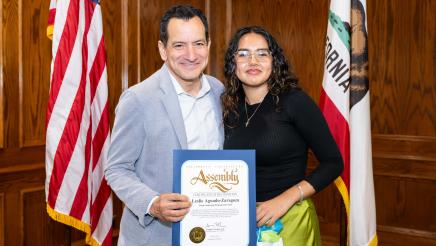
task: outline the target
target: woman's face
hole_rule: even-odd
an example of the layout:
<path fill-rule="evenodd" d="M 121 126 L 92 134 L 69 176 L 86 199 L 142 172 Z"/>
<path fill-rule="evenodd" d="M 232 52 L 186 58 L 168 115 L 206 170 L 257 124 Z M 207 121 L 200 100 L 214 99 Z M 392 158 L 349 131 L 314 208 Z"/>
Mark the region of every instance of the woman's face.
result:
<path fill-rule="evenodd" d="M 235 55 L 236 69 L 236 75 L 242 83 L 245 90 L 248 87 L 268 87 L 267 83 L 272 71 L 272 63 L 273 59 L 269 50 L 267 42 L 263 36 L 255 33 L 248 33 L 241 37 L 238 44 L 238 49 Z"/>

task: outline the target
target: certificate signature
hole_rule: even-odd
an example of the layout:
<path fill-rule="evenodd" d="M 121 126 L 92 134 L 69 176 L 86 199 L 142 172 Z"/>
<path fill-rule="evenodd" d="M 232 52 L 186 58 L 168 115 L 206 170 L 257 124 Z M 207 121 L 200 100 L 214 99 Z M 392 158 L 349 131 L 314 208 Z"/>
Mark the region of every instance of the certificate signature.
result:
<path fill-rule="evenodd" d="M 207 223 L 205 227 L 206 227 L 206 231 L 213 232 L 220 232 L 224 231 L 227 226 L 225 224 L 224 226 L 222 222 L 215 222 L 211 223 Z"/>

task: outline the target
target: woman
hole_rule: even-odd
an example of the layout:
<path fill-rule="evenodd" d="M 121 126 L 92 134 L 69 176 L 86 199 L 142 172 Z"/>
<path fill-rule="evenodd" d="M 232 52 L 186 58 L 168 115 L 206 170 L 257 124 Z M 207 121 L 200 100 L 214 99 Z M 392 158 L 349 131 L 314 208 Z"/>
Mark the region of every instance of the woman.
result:
<path fill-rule="evenodd" d="M 257 226 L 272 226 L 279 218 L 283 225 L 279 235 L 283 240 L 284 245 L 321 245 L 318 221 L 313 202 L 308 198 L 328 185 L 342 172 L 343 165 L 341 156 L 322 114 L 310 97 L 297 87 L 298 80 L 290 68 L 281 48 L 271 34 L 258 26 L 239 29 L 231 41 L 225 57 L 225 74 L 227 81 L 225 90 L 222 96 L 223 113 L 226 137 L 224 144 L 225 149 L 256 149 Z M 306 176 L 308 147 L 312 150 L 320 163 L 312 173 Z"/>

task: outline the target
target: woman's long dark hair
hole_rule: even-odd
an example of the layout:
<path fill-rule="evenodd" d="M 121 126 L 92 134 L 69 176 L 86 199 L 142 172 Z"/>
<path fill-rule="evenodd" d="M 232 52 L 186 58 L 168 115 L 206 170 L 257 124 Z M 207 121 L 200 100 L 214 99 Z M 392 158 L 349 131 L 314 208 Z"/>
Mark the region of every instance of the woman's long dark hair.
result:
<path fill-rule="evenodd" d="M 298 80 L 287 60 L 283 53 L 283 49 L 279 45 L 272 35 L 263 28 L 256 26 L 252 26 L 239 29 L 232 38 L 225 55 L 224 73 L 226 78 L 225 90 L 221 97 L 221 100 L 223 108 L 223 117 L 225 125 L 232 127 L 229 123 L 229 115 L 234 114 L 237 120 L 239 116 L 236 110 L 240 97 L 244 93 L 242 87 L 241 82 L 236 75 L 236 63 L 234 57 L 234 55 L 238 48 L 239 41 L 245 34 L 252 33 L 258 34 L 264 37 L 268 44 L 269 49 L 273 58 L 271 75 L 267 82 L 270 94 L 275 97 L 276 105 L 277 109 L 279 106 L 279 95 L 284 92 L 294 89 L 298 89 Z"/>

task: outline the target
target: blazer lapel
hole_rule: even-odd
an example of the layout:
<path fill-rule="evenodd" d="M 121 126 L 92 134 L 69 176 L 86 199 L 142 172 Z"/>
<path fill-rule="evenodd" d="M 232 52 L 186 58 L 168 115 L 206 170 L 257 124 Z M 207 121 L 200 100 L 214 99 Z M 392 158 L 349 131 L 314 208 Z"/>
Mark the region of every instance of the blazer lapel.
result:
<path fill-rule="evenodd" d="M 169 76 L 169 72 L 165 64 L 161 67 L 160 78 L 159 84 L 162 92 L 161 100 L 165 108 L 174 130 L 176 134 L 182 149 L 187 149 L 187 140 L 185 128 L 183 118 L 180 107 L 178 99 L 178 95 L 177 95 L 173 85 Z"/>

